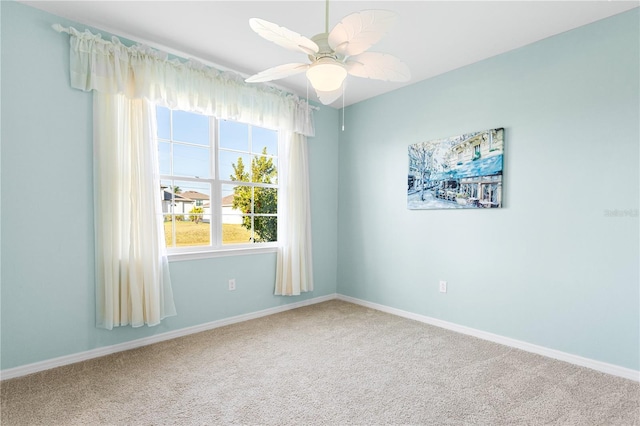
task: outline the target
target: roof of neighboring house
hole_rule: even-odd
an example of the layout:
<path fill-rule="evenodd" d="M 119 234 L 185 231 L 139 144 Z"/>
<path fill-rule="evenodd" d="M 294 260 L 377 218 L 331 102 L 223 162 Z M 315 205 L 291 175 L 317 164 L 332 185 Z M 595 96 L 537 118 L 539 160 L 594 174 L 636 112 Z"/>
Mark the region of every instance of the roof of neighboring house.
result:
<path fill-rule="evenodd" d="M 163 201 L 171 201 L 173 196 L 174 201 L 181 202 L 189 202 L 193 201 L 192 199 L 184 197 L 183 194 L 172 194 L 172 192 L 165 189 L 163 191 Z"/>
<path fill-rule="evenodd" d="M 232 194 L 222 198 L 222 206 L 228 206 L 232 205 L 234 198 L 234 196 L 236 195 Z"/>
<path fill-rule="evenodd" d="M 182 195 L 180 196 L 193 200 L 208 200 L 210 199 L 209 195 L 197 192 L 198 191 L 186 191 L 179 194 Z"/>

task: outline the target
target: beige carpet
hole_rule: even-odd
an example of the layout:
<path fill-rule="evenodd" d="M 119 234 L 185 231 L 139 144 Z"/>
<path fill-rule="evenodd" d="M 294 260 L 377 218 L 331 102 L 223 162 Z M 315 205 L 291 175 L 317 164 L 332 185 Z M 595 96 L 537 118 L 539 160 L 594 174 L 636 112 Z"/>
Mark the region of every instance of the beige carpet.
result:
<path fill-rule="evenodd" d="M 344 302 L 331 301 L 57 369 L 1 382 L 1 425 L 207 425 L 230 424 L 307 425 L 388 424 L 441 425 L 640 425 L 640 384 Z"/>

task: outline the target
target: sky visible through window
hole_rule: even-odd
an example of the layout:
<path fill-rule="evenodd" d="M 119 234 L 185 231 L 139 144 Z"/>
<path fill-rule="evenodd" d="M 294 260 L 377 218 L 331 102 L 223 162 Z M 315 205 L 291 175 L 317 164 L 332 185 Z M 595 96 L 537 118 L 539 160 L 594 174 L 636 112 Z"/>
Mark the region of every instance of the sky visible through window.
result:
<path fill-rule="evenodd" d="M 210 137 L 209 118 L 205 116 L 176 110 L 173 114 L 173 141 L 184 142 L 189 145 L 173 145 L 174 153 L 173 174 L 171 170 L 170 152 L 171 148 L 168 142 L 159 142 L 159 154 L 160 174 L 204 178 L 213 178 L 210 150 Z M 219 155 L 220 179 L 229 181 L 234 172 L 232 165 L 237 163 L 238 158 L 242 157 L 245 166 L 251 165 L 252 155 L 247 153 L 260 154 L 265 146 L 269 155 L 277 156 L 277 132 L 268 129 L 252 126 L 250 130 L 247 124 L 220 119 L 219 124 L 220 151 Z M 167 108 L 157 106 L 157 116 L 158 138 L 171 141 L 171 111 Z M 251 139 L 248 135 L 251 130 Z"/>

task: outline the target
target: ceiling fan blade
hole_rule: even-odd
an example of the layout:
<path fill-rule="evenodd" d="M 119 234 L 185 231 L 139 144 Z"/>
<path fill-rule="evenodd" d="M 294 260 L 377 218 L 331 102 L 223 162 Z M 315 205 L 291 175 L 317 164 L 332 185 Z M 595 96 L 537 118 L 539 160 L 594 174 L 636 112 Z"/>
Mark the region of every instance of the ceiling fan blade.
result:
<path fill-rule="evenodd" d="M 385 10 L 365 10 L 363 11 L 354 13 L 345 17 L 333 28 L 328 37 L 328 45 L 337 53 L 346 56 L 358 55 L 366 50 L 379 41 L 389 30 L 395 24 L 397 17 L 397 13 Z"/>
<path fill-rule="evenodd" d="M 270 68 L 265 70 L 246 79 L 245 82 L 252 83 L 263 82 L 275 80 L 287 77 L 305 71 L 309 66 L 309 64 L 301 63 L 290 63 Z"/>
<path fill-rule="evenodd" d="M 396 57 L 388 54 L 372 52 L 365 52 L 348 60 L 345 65 L 349 74 L 358 77 L 374 79 L 386 81 L 405 82 L 410 80 L 411 76 L 410 70 L 406 64 Z"/>
<path fill-rule="evenodd" d="M 331 91 L 322 91 L 316 90 L 316 93 L 320 101 L 323 105 L 328 105 L 332 103 L 341 97 L 343 93 L 343 86 L 341 85 L 338 89 Z"/>
<path fill-rule="evenodd" d="M 307 54 L 313 54 L 318 52 L 319 48 L 317 44 L 308 38 L 288 29 L 267 21 L 257 18 L 250 18 L 249 23 L 250 27 L 259 35 L 267 40 L 271 41 L 287 49 L 300 52 Z"/>

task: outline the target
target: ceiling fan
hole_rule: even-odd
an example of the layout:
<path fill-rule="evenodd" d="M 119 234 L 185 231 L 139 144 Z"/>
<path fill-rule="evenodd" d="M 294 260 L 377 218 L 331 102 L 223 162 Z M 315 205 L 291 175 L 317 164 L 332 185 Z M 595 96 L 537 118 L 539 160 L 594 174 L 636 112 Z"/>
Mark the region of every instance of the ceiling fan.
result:
<path fill-rule="evenodd" d="M 250 83 L 265 82 L 280 79 L 306 71 L 306 76 L 323 104 L 328 105 L 335 101 L 343 94 L 344 84 L 347 75 L 386 81 L 407 82 L 410 78 L 410 70 L 406 64 L 394 56 L 388 54 L 366 51 L 380 40 L 394 24 L 398 14 L 387 10 L 365 10 L 345 16 L 329 33 L 328 25 L 329 9 L 329 1 L 326 0 L 325 32 L 309 38 L 273 23 L 257 18 L 250 18 L 249 25 L 256 33 L 264 38 L 290 50 L 307 54 L 311 63 L 290 63 L 267 69 L 246 79 Z"/>

